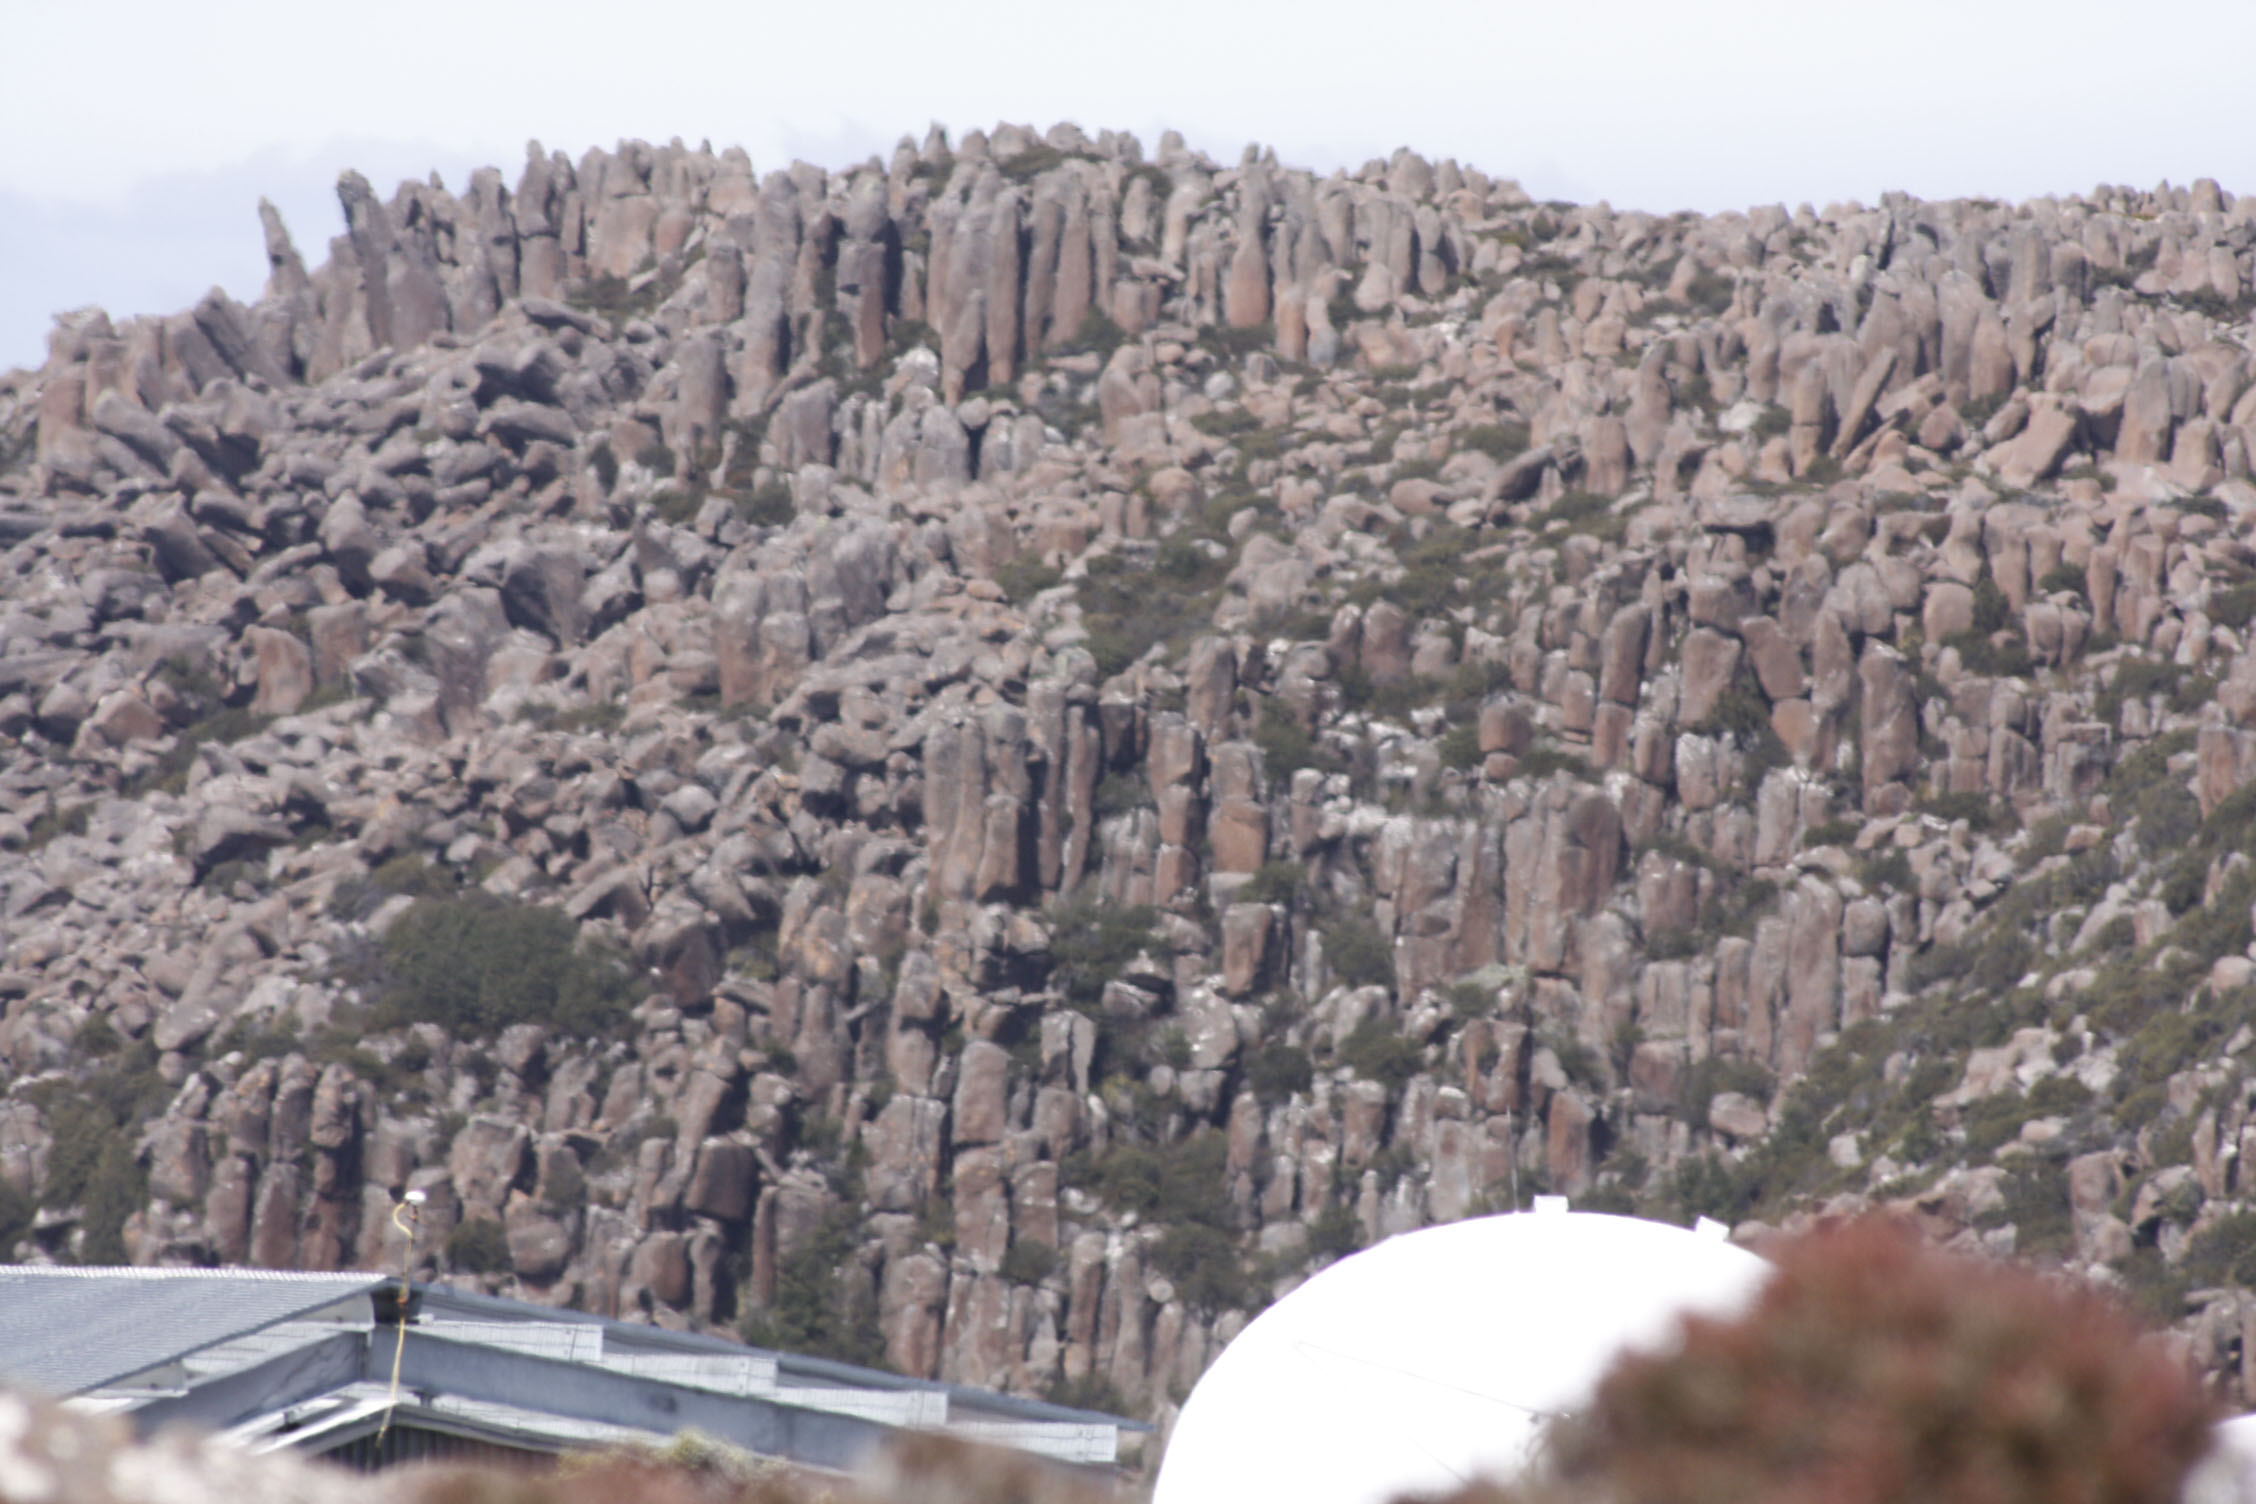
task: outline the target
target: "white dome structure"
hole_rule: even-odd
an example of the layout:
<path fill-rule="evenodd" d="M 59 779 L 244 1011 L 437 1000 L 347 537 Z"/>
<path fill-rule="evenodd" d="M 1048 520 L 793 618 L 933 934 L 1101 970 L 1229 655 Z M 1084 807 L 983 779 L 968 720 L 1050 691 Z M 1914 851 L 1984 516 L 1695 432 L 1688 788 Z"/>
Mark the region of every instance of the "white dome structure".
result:
<path fill-rule="evenodd" d="M 1180 1413 L 1159 1472 L 1152 1504 L 1240 1504 L 1249 1499 L 1291 1499 L 1297 1504 L 1387 1504 L 1407 1493 L 1448 1491 L 1480 1475 L 1507 1476 L 1527 1464 L 1545 1418 L 1579 1407 L 1619 1353 L 1664 1345 L 1685 1313 L 1733 1314 L 1748 1305 L 1770 1270 L 1763 1260 L 1726 1242 L 1719 1223 L 1692 1230 L 1633 1218 L 1567 1211 L 1564 1198 L 1544 1198 L 1535 1212 L 1479 1218 L 1396 1236 L 1327 1268 L 1255 1319 L 1202 1376 Z"/>
<path fill-rule="evenodd" d="M 2219 1421 L 2213 1429 L 2213 1448 L 2192 1471 L 2181 1488 L 2180 1497 L 2184 1504 L 2249 1504 L 2256 1499 L 2256 1414 L 2244 1414 Z"/>

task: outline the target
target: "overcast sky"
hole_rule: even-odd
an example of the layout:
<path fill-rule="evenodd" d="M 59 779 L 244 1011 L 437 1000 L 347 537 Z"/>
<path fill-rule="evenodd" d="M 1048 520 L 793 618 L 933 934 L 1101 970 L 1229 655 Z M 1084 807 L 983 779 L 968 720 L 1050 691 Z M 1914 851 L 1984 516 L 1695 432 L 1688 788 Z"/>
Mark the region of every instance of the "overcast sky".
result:
<path fill-rule="evenodd" d="M 342 228 L 332 189 L 339 168 L 357 166 L 386 194 L 399 177 L 438 171 L 458 190 L 470 166 L 496 161 L 514 182 L 529 137 L 573 153 L 631 136 L 744 145 L 762 172 L 797 157 L 842 166 L 938 120 L 956 133 L 1002 120 L 1136 130 L 1150 146 L 1167 126 L 1226 160 L 1251 140 L 1273 145 L 1288 165 L 1353 166 L 1403 145 L 1519 179 L 1535 194 L 1658 210 L 1876 198 L 1883 190 L 2012 198 L 2213 176 L 2231 191 L 2256 191 L 2256 133 L 2245 124 L 2246 71 L 2256 38 L 2256 0 L 1898 0 L 1877 7 L 1830 0 L 1433 0 L 1407 5 L 1291 0 L 1141 0 L 1132 4 L 859 0 L 859 4 L 420 0 L 347 7 L 278 0 L 83 0 L 11 7 L 0 75 L 0 368 L 40 362 L 52 312 L 97 302 L 117 315 L 181 309 L 215 283 L 250 299 L 264 281 L 256 199 L 277 202 L 310 264 Z"/>

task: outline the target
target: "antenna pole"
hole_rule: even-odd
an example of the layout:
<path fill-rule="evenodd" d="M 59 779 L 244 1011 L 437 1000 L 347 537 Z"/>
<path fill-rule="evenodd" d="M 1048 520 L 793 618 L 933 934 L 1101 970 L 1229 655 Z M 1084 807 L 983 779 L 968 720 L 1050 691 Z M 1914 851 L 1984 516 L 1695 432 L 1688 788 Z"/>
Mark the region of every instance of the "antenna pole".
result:
<path fill-rule="evenodd" d="M 1514 1115 L 1509 1108 L 1505 1112 L 1509 1153 L 1508 1159 L 1512 1205 L 1513 1212 L 1519 1211 L 1518 1198 L 1517 1169 L 1518 1147 L 1516 1133 L 1514 1129 Z"/>
<path fill-rule="evenodd" d="M 410 1190 L 395 1207 L 391 1220 L 393 1225 L 407 1240 L 402 1257 L 392 1371 L 388 1398 L 383 1420 L 376 1435 L 379 1446 L 388 1433 L 398 1402 L 404 1350 L 404 1338 L 421 1207 L 426 1197 L 421 1190 Z"/>

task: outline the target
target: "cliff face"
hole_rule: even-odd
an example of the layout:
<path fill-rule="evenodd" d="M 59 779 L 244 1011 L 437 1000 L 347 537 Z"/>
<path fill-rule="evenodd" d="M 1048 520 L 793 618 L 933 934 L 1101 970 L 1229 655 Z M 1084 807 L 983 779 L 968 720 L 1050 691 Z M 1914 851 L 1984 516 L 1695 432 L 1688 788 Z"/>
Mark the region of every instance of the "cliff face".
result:
<path fill-rule="evenodd" d="M 1010 126 L 835 173 L 640 143 L 380 199 L 347 175 L 348 233 L 310 273 L 270 211 L 268 295 L 156 320 L 64 319 L 45 368 L 0 379 L 1 1238 L 21 1256 L 392 1266 L 394 1197 L 428 1191 L 418 1261 L 516 1294 L 887 1361 L 904 1371 L 1165 1412 L 1252 1309 L 1358 1241 L 1559 1190 L 1590 1204 L 1764 1225 L 1875 1200 L 1911 1207 L 1942 1237 L 2101 1269 L 2180 1322 L 2220 1384 L 2245 1386 L 2256 1226 L 2242 1178 L 2256 760 L 2253 201 L 2195 189 L 1668 218 L 1529 201 L 1512 184 L 1403 153 L 1349 177 Z"/>

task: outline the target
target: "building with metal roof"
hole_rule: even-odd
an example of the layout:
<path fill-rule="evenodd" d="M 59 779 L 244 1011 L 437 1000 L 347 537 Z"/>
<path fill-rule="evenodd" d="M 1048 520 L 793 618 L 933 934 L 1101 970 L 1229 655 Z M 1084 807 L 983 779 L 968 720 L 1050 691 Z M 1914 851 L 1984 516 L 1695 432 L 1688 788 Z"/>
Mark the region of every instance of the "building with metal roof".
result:
<path fill-rule="evenodd" d="M 294 1448 L 364 1469 L 421 1457 L 528 1461 L 583 1447 L 666 1438 L 689 1428 L 764 1457 L 829 1471 L 849 1469 L 894 1429 L 935 1429 L 1081 1466 L 1110 1467 L 1142 1424 L 1113 1416 L 578 1313 L 411 1283 L 368 1273 L 0 1266 L 0 1380 L 44 1390 L 80 1407 L 118 1413 L 143 1434 L 174 1421 L 223 1432 L 256 1450 Z"/>

